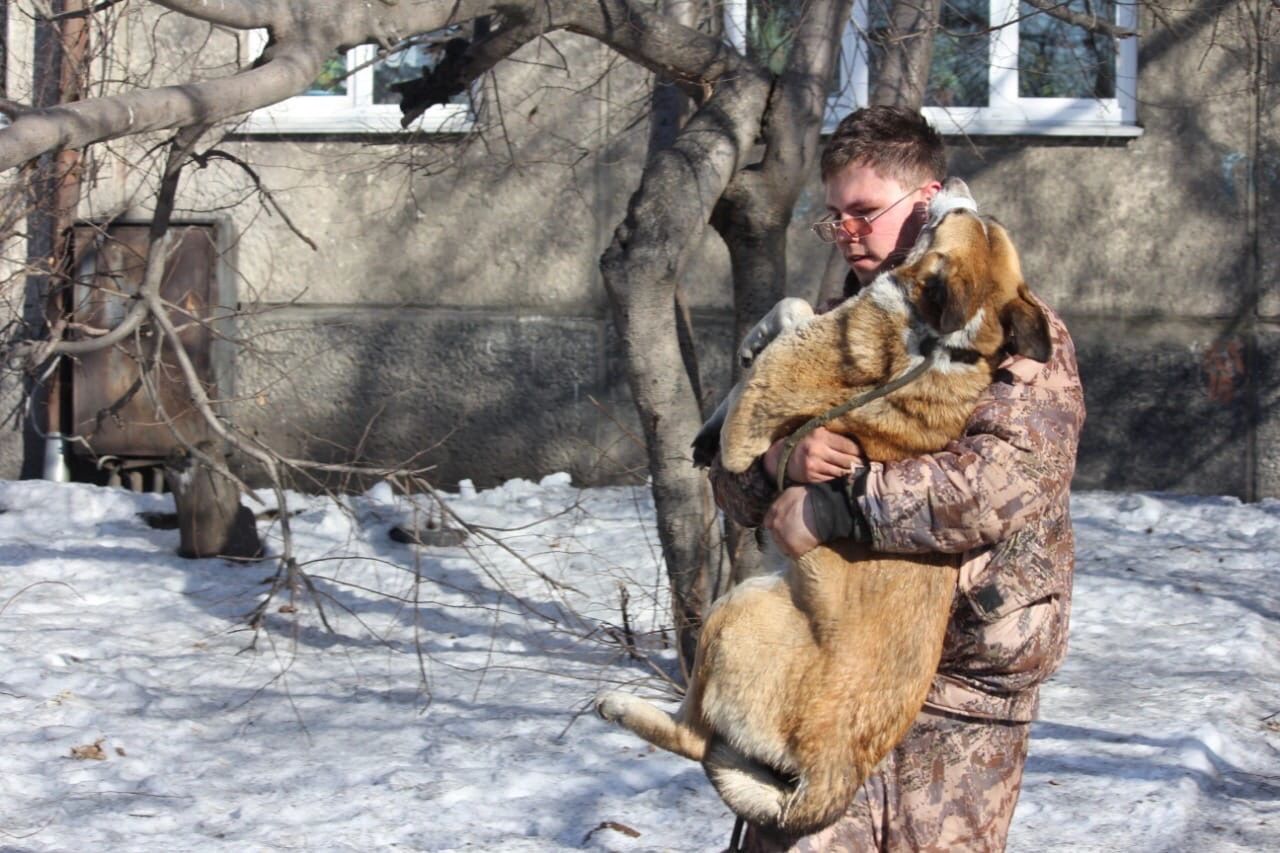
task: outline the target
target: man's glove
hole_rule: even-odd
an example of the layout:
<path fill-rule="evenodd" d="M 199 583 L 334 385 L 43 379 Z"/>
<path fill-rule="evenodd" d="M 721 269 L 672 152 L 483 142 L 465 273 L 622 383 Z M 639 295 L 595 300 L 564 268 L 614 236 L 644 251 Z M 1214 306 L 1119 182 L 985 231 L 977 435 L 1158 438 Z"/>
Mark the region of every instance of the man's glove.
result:
<path fill-rule="evenodd" d="M 826 543 L 839 539 L 850 539 L 857 542 L 871 542 L 872 538 L 869 525 L 857 501 L 857 497 L 862 494 L 865 487 L 865 468 L 855 479 L 841 478 L 806 486 L 816 525 L 815 534 L 820 543 Z"/>

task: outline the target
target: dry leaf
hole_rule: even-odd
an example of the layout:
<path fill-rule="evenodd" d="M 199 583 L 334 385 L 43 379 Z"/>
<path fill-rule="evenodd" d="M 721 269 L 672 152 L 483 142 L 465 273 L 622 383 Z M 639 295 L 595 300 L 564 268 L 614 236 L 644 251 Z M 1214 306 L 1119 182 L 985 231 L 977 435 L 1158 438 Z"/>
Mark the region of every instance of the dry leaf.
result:
<path fill-rule="evenodd" d="M 641 833 L 633 828 L 616 821 L 608 820 L 602 822 L 593 829 L 587 833 L 582 842 L 584 846 L 595 833 L 603 829 L 610 829 L 632 838 L 637 838 L 641 836 Z"/>
<path fill-rule="evenodd" d="M 101 745 L 106 738 L 101 738 L 91 744 L 71 747 L 71 757 L 78 760 L 106 760 L 107 756 Z"/>

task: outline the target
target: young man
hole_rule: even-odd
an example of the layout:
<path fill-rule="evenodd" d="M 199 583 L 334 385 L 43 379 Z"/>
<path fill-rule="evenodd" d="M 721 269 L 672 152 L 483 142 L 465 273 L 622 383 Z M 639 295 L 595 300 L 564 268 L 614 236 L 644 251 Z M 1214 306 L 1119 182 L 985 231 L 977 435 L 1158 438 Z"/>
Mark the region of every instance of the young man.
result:
<path fill-rule="evenodd" d="M 1007 358 L 969 420 L 964 435 L 936 454 L 894 463 L 867 463 L 854 440 L 820 429 L 799 443 L 787 467 L 788 489 L 775 494 L 779 441 L 743 475 L 734 476 L 713 464 L 711 475 L 718 505 L 739 524 L 766 527 L 782 551 L 799 556 L 836 532 L 871 542 L 877 550 L 896 553 L 944 552 L 962 555 L 959 579 L 941 662 L 921 714 L 903 740 L 865 782 L 846 816 L 824 832 L 804 838 L 780 838 L 750 827 L 744 849 L 754 851 L 1002 851 L 1020 788 L 1031 720 L 1037 709 L 1038 687 L 1059 665 L 1065 653 L 1073 561 L 1069 492 L 1084 409 L 1072 342 L 1059 317 L 1047 309 L 1055 352 L 1047 365 L 1019 357 Z M 830 225 L 813 230 L 836 241 L 860 287 L 901 260 L 921 229 L 927 204 L 945 177 L 945 154 L 940 136 L 916 111 L 872 106 L 845 117 L 823 150 L 822 167 Z M 850 477 L 852 500 L 816 483 Z"/>

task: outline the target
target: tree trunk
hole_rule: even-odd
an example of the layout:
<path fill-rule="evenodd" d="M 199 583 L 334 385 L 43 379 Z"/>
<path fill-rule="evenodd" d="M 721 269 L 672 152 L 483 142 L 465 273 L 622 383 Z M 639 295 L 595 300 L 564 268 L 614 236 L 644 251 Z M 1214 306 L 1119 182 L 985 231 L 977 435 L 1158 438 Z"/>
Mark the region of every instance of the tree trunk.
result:
<path fill-rule="evenodd" d="M 701 580 L 713 565 L 712 535 L 717 524 L 707 479 L 691 465 L 689 445 L 701 422 L 701 412 L 680 350 L 675 294 L 689 250 L 697 246 L 715 203 L 738 168 L 757 133 L 768 93 L 768 83 L 760 77 L 744 76 L 722 82 L 709 101 L 690 119 L 671 147 L 656 153 L 647 163 L 640 188 L 632 197 L 626 217 L 600 262 L 615 321 L 623 340 L 629 384 L 646 440 L 660 540 L 672 590 L 678 653 L 685 672 L 692 663 L 704 596 Z"/>
<path fill-rule="evenodd" d="M 790 54 L 772 93 L 763 132 L 765 146 L 759 163 L 738 173 L 719 202 L 712 222 L 729 249 L 734 285 L 735 342 L 740 341 L 759 319 L 786 295 L 787 267 L 787 230 L 796 201 L 813 168 L 829 82 L 834 71 L 839 36 L 850 13 L 850 0 L 836 0 L 807 6 L 797 25 Z M 762 566 L 754 538 L 730 522 L 726 532 L 734 559 L 734 583 L 760 573 Z M 734 363 L 734 380 L 740 379 L 741 365 Z"/>
<path fill-rule="evenodd" d="M 240 504 L 238 487 L 210 467 L 196 455 L 180 449 L 172 452 L 166 461 L 165 474 L 170 489 L 174 496 L 180 534 L 179 555 L 186 558 L 222 557 L 252 559 L 262 556 L 263 551 L 252 512 Z M 202 441 L 196 446 L 198 451 L 221 462 L 227 454 L 211 441 Z"/>
<path fill-rule="evenodd" d="M 905 106 L 918 109 L 924 104 L 933 46 L 933 36 L 937 29 L 942 5 L 941 0 L 894 0 L 890 7 L 888 28 L 881 40 L 881 46 L 884 52 L 879 74 L 869 96 L 872 104 Z"/>

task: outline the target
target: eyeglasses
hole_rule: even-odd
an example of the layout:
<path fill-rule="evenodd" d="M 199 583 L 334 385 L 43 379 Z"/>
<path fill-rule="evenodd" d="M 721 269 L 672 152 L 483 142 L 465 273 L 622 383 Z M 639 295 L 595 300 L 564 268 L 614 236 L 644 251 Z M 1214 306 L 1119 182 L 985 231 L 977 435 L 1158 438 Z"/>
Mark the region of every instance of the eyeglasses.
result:
<path fill-rule="evenodd" d="M 823 243 L 834 243 L 842 231 L 849 238 L 863 237 L 871 233 L 874 221 L 923 187 L 917 187 L 885 207 L 870 215 L 842 215 L 838 218 L 830 218 L 811 224 L 810 229 Z"/>

